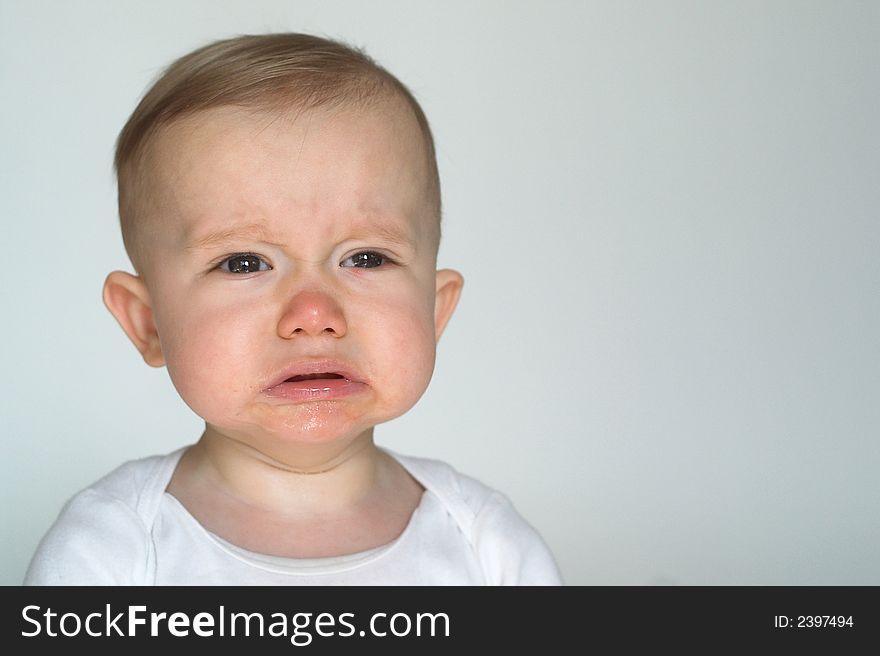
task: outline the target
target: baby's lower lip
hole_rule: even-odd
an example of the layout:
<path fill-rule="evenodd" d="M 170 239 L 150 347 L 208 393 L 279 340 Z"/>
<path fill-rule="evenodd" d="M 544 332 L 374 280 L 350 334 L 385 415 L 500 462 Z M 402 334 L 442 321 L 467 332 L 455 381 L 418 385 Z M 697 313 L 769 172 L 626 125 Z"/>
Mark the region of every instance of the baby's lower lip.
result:
<path fill-rule="evenodd" d="M 364 392 L 367 388 L 366 384 L 342 378 L 321 378 L 296 381 L 286 381 L 266 390 L 265 394 L 270 397 L 288 400 L 295 402 L 329 400 L 340 399 Z"/>

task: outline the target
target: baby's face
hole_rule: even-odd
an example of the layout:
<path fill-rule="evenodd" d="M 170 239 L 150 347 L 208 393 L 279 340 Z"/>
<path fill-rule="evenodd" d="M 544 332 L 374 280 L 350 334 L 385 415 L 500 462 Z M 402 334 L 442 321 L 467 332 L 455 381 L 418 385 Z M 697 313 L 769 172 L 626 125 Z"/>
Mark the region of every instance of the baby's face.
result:
<path fill-rule="evenodd" d="M 141 273 L 148 289 L 162 356 L 181 398 L 214 430 L 266 450 L 288 442 L 318 442 L 355 436 L 408 410 L 423 393 L 433 372 L 436 341 L 448 317 L 436 315 L 436 289 L 455 272 L 436 272 L 436 221 L 430 200 L 425 150 L 417 124 L 402 104 L 393 101 L 372 109 L 312 110 L 288 117 L 233 108 L 213 109 L 172 124 L 159 135 L 150 154 L 151 228 Z"/>

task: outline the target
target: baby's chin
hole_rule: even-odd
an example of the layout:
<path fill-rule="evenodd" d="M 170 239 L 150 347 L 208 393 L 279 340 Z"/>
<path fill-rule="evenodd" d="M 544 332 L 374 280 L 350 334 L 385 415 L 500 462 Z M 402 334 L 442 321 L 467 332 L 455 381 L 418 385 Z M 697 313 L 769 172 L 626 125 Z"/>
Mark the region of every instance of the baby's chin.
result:
<path fill-rule="evenodd" d="M 221 419 L 215 422 L 208 422 L 216 430 L 242 442 L 280 447 L 302 445 L 314 445 L 336 443 L 348 443 L 362 435 L 366 430 L 371 432 L 374 425 L 387 419 L 369 415 L 352 404 L 326 401 L 285 404 L 267 403 L 250 408 L 246 418 L 240 416 L 226 423 Z"/>
<path fill-rule="evenodd" d="M 372 427 L 359 431 L 341 432 L 334 426 L 312 426 L 307 432 L 296 428 L 283 427 L 270 431 L 265 426 L 244 428 L 239 426 L 234 429 L 208 425 L 202 440 L 203 446 L 216 453 L 224 453 L 228 456 L 235 454 L 238 461 L 257 460 L 278 469 L 304 473 L 320 473 L 334 468 L 357 453 L 362 453 L 364 448 L 374 448 Z"/>

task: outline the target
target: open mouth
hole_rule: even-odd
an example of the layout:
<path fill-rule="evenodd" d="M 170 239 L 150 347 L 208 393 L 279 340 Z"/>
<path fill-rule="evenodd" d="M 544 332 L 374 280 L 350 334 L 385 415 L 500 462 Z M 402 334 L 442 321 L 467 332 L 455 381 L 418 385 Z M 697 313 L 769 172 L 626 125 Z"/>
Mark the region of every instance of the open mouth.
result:
<path fill-rule="evenodd" d="M 324 372 L 322 373 L 317 373 L 293 376 L 285 380 L 284 382 L 298 382 L 307 380 L 330 379 L 344 379 L 345 377 L 336 373 Z"/>
<path fill-rule="evenodd" d="M 345 361 L 325 359 L 323 360 L 303 360 L 293 363 L 273 376 L 265 390 L 271 396 L 276 396 L 293 400 L 307 400 L 341 398 L 348 395 L 366 392 L 369 386 L 356 369 Z"/>
<path fill-rule="evenodd" d="M 280 374 L 276 380 L 281 380 L 265 390 L 266 394 L 287 403 L 296 403 L 330 401 L 340 401 L 346 398 L 366 394 L 369 390 L 369 385 L 361 380 L 359 376 L 354 370 L 350 371 L 333 362 L 310 363 L 306 361 Z M 295 372 L 301 372 L 294 375 L 288 375 Z M 280 378 L 287 373 L 287 378 Z"/>

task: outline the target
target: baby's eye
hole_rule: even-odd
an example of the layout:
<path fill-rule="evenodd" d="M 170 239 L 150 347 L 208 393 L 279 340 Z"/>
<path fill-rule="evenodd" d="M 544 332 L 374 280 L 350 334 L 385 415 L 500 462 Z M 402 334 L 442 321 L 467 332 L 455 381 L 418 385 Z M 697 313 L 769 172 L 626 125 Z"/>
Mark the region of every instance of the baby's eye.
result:
<path fill-rule="evenodd" d="M 386 256 L 375 252 L 367 251 L 358 253 L 344 260 L 339 266 L 343 267 L 374 268 L 379 267 L 391 261 Z"/>
<path fill-rule="evenodd" d="M 225 272 L 234 273 L 249 273 L 269 270 L 272 268 L 261 258 L 253 254 L 238 254 L 221 261 L 217 268 Z"/>

